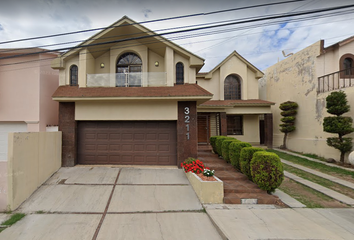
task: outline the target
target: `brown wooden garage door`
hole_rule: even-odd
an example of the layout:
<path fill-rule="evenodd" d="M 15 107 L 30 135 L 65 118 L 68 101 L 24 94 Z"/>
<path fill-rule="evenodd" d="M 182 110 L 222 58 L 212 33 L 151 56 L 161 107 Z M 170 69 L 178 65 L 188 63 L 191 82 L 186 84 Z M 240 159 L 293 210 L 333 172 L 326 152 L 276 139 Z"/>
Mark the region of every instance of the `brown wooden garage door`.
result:
<path fill-rule="evenodd" d="M 116 121 L 112 122 L 106 121 L 97 121 L 93 122 L 78 122 L 78 164 L 121 164 L 144 165 L 177 165 L 176 138 L 176 121 Z"/>

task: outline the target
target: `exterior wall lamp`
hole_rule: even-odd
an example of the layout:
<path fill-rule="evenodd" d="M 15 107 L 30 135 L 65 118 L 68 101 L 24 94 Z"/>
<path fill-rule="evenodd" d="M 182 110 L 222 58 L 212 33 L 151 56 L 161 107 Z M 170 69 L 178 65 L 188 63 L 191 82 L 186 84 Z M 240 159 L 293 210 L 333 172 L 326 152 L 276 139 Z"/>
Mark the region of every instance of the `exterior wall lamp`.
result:
<path fill-rule="evenodd" d="M 104 62 L 103 64 L 102 62 L 100 65 L 101 68 L 104 68 L 105 66 Z"/>
<path fill-rule="evenodd" d="M 157 61 L 155 61 L 155 67 L 158 67 L 159 66 L 159 62 Z"/>

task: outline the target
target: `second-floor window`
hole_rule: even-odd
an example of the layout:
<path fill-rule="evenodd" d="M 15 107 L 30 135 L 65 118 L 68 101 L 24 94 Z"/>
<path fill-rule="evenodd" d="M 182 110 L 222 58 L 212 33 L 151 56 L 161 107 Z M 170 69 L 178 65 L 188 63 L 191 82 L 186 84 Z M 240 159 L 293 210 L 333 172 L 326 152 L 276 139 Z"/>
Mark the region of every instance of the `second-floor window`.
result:
<path fill-rule="evenodd" d="M 228 75 L 230 76 L 227 76 L 224 82 L 224 100 L 236 100 L 241 99 L 241 82 L 239 78 L 237 76 L 233 75 Z"/>
<path fill-rule="evenodd" d="M 77 86 L 78 84 L 78 67 L 76 65 L 72 65 L 70 68 L 70 85 L 73 86 Z"/>
<path fill-rule="evenodd" d="M 141 86 L 141 82 L 142 76 L 141 77 L 142 67 L 142 62 L 140 58 L 137 54 L 131 52 L 127 52 L 120 56 L 117 62 L 117 66 L 116 71 L 117 74 L 116 79 L 116 86 L 121 87 L 139 87 Z"/>
<path fill-rule="evenodd" d="M 184 67 L 183 63 L 179 62 L 176 65 L 176 85 L 180 85 L 184 84 Z"/>

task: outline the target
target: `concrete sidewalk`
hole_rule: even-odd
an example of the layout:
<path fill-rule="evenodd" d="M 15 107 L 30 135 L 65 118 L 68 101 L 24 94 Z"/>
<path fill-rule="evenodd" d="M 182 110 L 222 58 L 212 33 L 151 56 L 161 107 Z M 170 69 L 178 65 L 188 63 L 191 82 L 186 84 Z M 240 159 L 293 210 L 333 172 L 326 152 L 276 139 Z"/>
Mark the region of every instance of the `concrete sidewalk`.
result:
<path fill-rule="evenodd" d="M 212 240 L 225 239 L 252 239 L 256 240 L 275 239 L 326 239 L 330 240 L 345 239 L 354 239 L 354 209 L 328 209 L 284 208 L 274 205 L 205 205 L 206 213 L 181 169 L 151 169 L 104 167 L 75 167 L 73 168 L 62 168 L 40 188 L 22 205 L 18 211 L 27 213 L 27 216 L 9 228 L 0 233 L 0 240 L 7 240 L 11 239 L 26 240 L 68 239 L 73 240 L 148 239 L 191 239 L 195 240 L 202 239 Z"/>
<path fill-rule="evenodd" d="M 57 239 L 62 240 L 68 239 L 72 240 L 119 239 L 182 239 L 222 239 L 201 205 L 195 193 L 189 183 L 182 169 L 150 169 L 103 167 L 75 167 L 73 168 L 62 168 L 30 197 L 17 211 L 27 213 L 27 216 L 0 234 L 0 239 L 37 240 Z"/>
<path fill-rule="evenodd" d="M 223 232 L 227 239 L 232 240 L 245 240 L 249 239 L 256 240 L 294 239 L 342 240 L 350 240 L 354 239 L 354 209 L 316 209 L 296 208 L 298 209 L 284 208 L 280 209 L 273 205 L 206 205 L 206 210 L 209 215 L 217 227 Z"/>

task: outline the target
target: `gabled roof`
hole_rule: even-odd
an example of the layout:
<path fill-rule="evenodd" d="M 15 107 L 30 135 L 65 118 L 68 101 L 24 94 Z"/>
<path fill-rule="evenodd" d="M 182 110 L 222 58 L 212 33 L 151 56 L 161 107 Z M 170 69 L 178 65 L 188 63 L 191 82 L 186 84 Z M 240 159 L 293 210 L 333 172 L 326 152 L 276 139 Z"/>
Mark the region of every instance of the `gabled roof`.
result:
<path fill-rule="evenodd" d="M 128 41 L 135 40 L 142 44 L 147 46 L 154 51 L 164 57 L 165 46 L 169 46 L 181 55 L 190 59 L 190 64 L 199 70 L 204 64 L 204 59 L 194 54 L 156 33 L 136 22 L 126 16 L 124 16 L 119 20 L 75 47 L 61 56 L 64 59 L 77 54 L 81 50 L 87 47 L 94 57 L 97 57 L 108 51 L 111 47 L 119 43 L 124 43 Z"/>
<path fill-rule="evenodd" d="M 350 36 L 352 37 L 349 37 L 343 40 L 331 45 L 327 47 L 323 47 L 322 45 L 322 51 L 320 52 L 324 53 L 345 45 L 354 41 L 354 36 Z M 322 39 L 322 43 L 324 46 L 324 43 Z"/>
<path fill-rule="evenodd" d="M 213 94 L 196 84 L 185 84 L 183 85 L 177 85 L 169 87 L 94 87 L 80 88 L 77 86 L 59 86 L 53 95 L 52 98 L 57 101 L 69 101 L 92 100 L 130 100 L 159 99 L 200 100 L 204 102 L 212 98 Z"/>
<path fill-rule="evenodd" d="M 202 76 L 206 78 L 207 79 L 211 79 L 213 73 L 234 56 L 235 56 L 247 65 L 247 67 L 251 69 L 252 71 L 256 73 L 256 77 L 259 78 L 261 78 L 264 74 L 264 73 L 249 62 L 238 53 L 235 51 L 234 51 L 228 56 L 220 63 L 210 71 L 207 74 L 203 73 L 200 75 L 197 76 Z"/>

